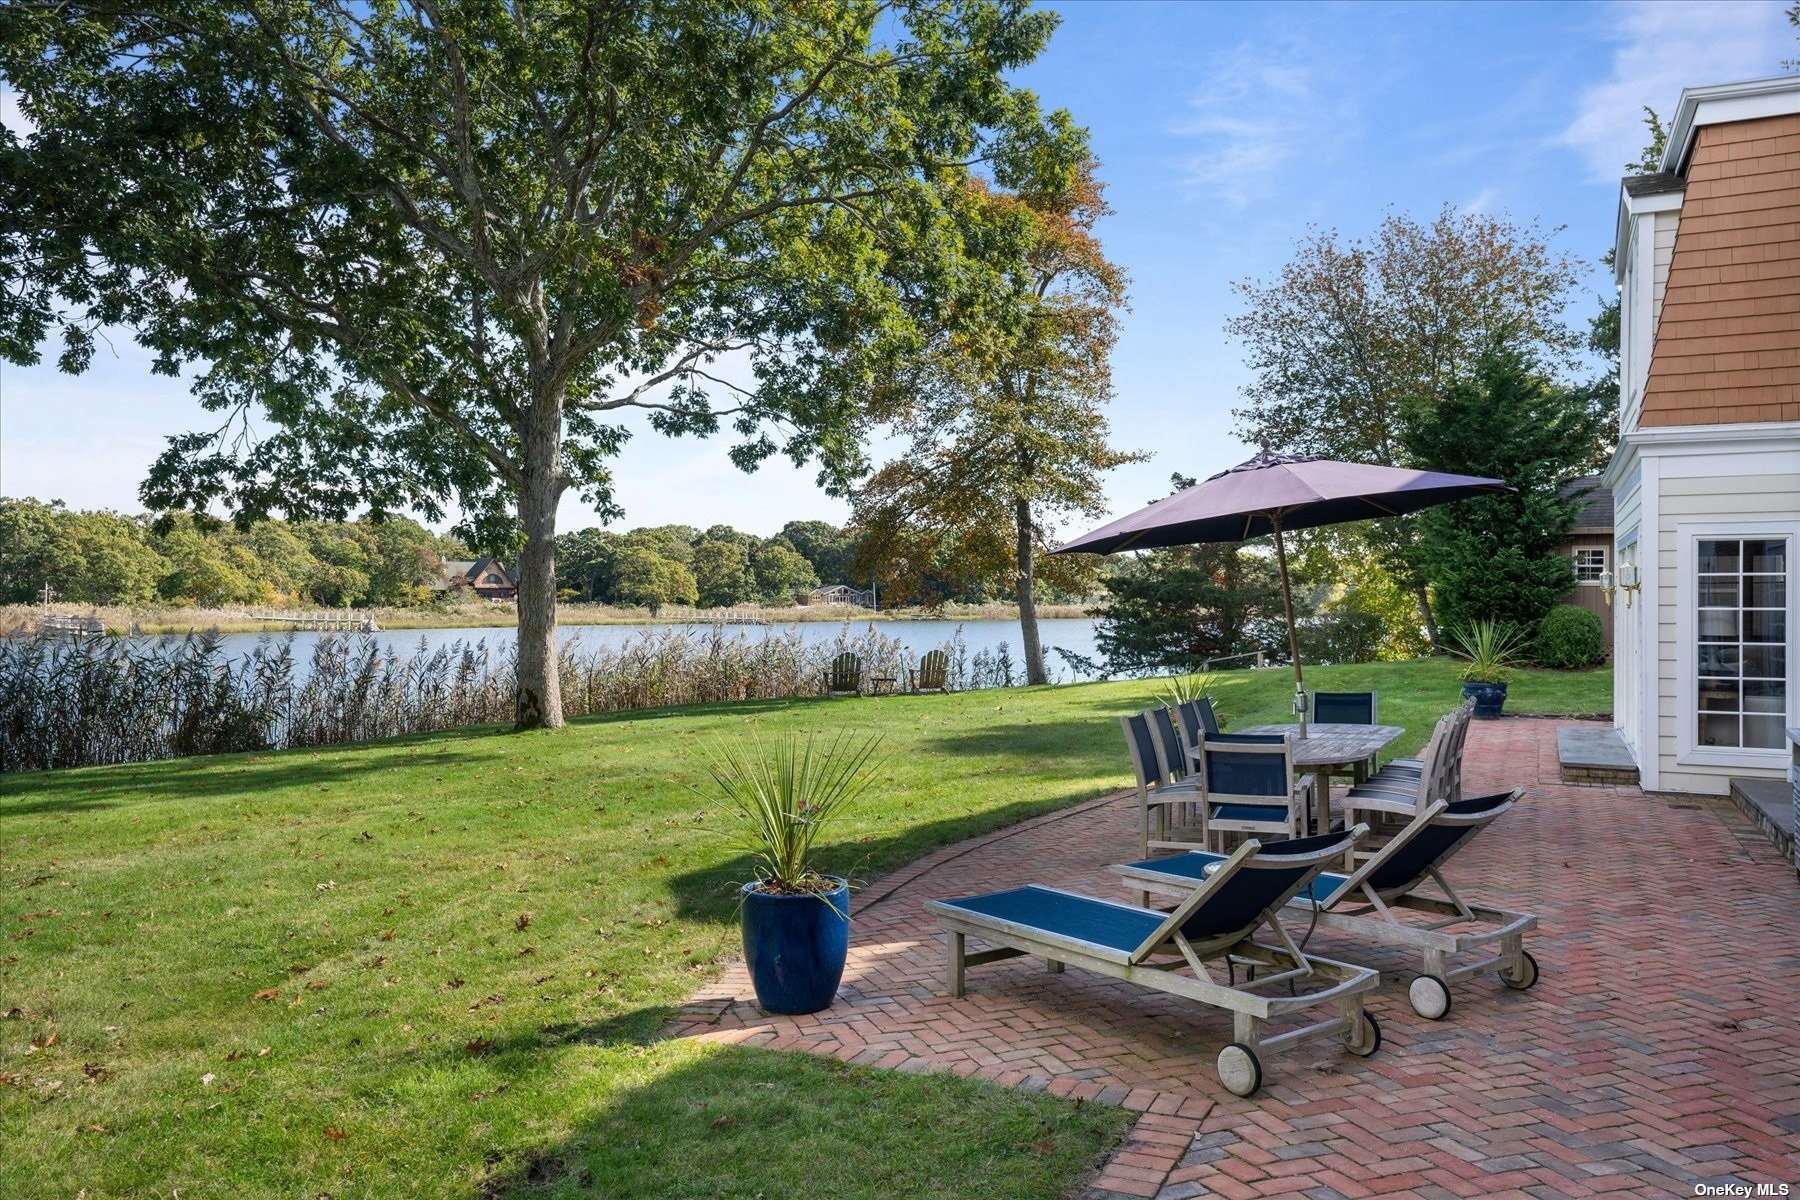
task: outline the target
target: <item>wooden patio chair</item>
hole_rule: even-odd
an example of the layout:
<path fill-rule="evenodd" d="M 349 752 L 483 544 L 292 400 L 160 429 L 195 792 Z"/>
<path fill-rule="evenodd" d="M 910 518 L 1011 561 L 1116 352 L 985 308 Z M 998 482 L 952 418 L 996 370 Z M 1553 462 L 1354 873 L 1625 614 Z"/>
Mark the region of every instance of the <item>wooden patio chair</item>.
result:
<path fill-rule="evenodd" d="M 1372 726 L 1378 724 L 1378 692 L 1312 692 L 1308 698 L 1310 724 L 1344 724 Z M 1355 784 L 1369 778 L 1374 770 L 1374 755 L 1367 759 L 1331 773 L 1333 778 L 1344 778 Z"/>
<path fill-rule="evenodd" d="M 914 693 L 941 693 L 947 691 L 948 654 L 940 649 L 934 649 L 926 653 L 919 661 L 917 668 L 909 670 L 909 690 Z"/>
<path fill-rule="evenodd" d="M 1306 832 L 1308 817 L 1312 810 L 1314 781 L 1311 775 L 1295 776 L 1290 737 L 1285 733 L 1267 734 L 1219 734 L 1205 738 L 1198 753 L 1202 812 L 1203 849 L 1211 849 L 1214 835 L 1241 833 L 1269 838 L 1299 838 Z"/>
<path fill-rule="evenodd" d="M 1242 1097 L 1255 1093 L 1264 1078 L 1260 1055 L 1311 1040 L 1334 1037 L 1356 1056 L 1373 1055 L 1381 1043 L 1379 1026 L 1363 1006 L 1364 996 L 1380 983 L 1377 971 L 1303 953 L 1282 926 L 1278 914 L 1291 899 L 1311 886 L 1323 864 L 1344 854 L 1362 829 L 1265 847 L 1252 838 L 1201 880 L 1191 881 L 1181 901 L 1168 914 L 1038 884 L 954 900 L 925 902 L 947 935 L 948 987 L 953 996 L 964 995 L 967 967 L 1028 955 L 1041 956 L 1055 973 L 1070 965 L 1230 1011 L 1235 1039 L 1218 1054 L 1217 1073 L 1225 1088 Z M 1329 1017 L 1273 1034 L 1264 1033 L 1264 1023 L 1319 1006 L 1336 1007 Z M 1234 971 L 1228 984 L 1216 981 L 1216 965 L 1228 962 L 1270 968 L 1240 981 Z M 965 944 L 971 936 L 993 947 L 970 954 Z M 1293 994 L 1260 994 L 1273 984 L 1288 984 Z M 1266 927 L 1274 944 L 1255 938 Z"/>
<path fill-rule="evenodd" d="M 1365 938 L 1383 945 L 1420 951 L 1421 971 L 1409 984 L 1409 1001 L 1417 1014 L 1432 1020 L 1442 1019 L 1451 1009 L 1450 985 L 1494 967 L 1506 988 L 1526 991 L 1538 982 L 1539 965 L 1523 944 L 1524 935 L 1538 927 L 1536 915 L 1465 902 L 1441 872 L 1444 864 L 1480 831 L 1511 809 L 1523 793 L 1517 790 L 1453 803 L 1439 798 L 1362 865 L 1347 875 L 1321 871 L 1308 890 L 1289 899 L 1287 913 L 1320 929 Z M 1226 860 L 1220 854 L 1193 852 L 1112 867 L 1148 903 L 1149 894 L 1182 897 Z M 1430 879 L 1442 896 L 1421 894 L 1417 889 Z"/>
<path fill-rule="evenodd" d="M 831 697 L 860 695 L 862 690 L 863 668 L 861 657 L 850 651 L 843 651 L 833 659 L 824 680 L 825 694 Z"/>
<path fill-rule="evenodd" d="M 1140 847 L 1146 856 L 1154 848 L 1187 848 L 1195 843 L 1205 845 L 1197 782 L 1191 778 L 1176 780 L 1170 776 L 1163 751 L 1148 712 L 1119 717 L 1133 768 L 1140 811 Z"/>

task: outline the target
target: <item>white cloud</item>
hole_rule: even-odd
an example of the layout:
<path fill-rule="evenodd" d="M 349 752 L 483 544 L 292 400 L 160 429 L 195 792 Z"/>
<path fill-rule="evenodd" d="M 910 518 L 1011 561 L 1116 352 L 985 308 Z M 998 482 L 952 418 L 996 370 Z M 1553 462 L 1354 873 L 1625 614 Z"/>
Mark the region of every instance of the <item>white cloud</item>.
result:
<path fill-rule="evenodd" d="M 1581 92 L 1574 117 L 1557 140 L 1580 151 L 1596 179 L 1617 179 L 1646 143 L 1642 109 L 1647 105 L 1669 120 L 1681 89 L 1779 74 L 1784 51 L 1793 44 L 1779 0 L 1707 0 L 1703 3 L 1676 3 L 1671 0 L 1628 0 L 1603 10 L 1615 49 L 1607 79 Z"/>
<path fill-rule="evenodd" d="M 1473 197 L 1461 206 L 1458 215 L 1469 216 L 1487 213 L 1493 210 L 1498 199 L 1498 193 L 1496 188 L 1491 186 L 1483 188 Z"/>
<path fill-rule="evenodd" d="M 1171 125 L 1171 134 L 1199 142 L 1199 149 L 1184 161 L 1185 179 L 1190 186 L 1239 207 L 1247 206 L 1290 161 L 1317 148 L 1315 137 L 1326 123 L 1317 70 L 1304 50 L 1294 46 L 1271 49 L 1244 43 L 1205 68 L 1205 86 L 1189 97 L 1189 114 Z"/>

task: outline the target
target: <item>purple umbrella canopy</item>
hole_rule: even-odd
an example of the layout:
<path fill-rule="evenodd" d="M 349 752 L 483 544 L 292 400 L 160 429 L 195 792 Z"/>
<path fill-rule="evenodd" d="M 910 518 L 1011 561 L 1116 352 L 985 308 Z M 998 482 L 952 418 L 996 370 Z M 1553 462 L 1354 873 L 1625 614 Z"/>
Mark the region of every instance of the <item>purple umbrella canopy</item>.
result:
<path fill-rule="evenodd" d="M 1100 553 L 1246 540 L 1288 530 L 1401 515 L 1471 496 L 1512 491 L 1504 482 L 1495 479 L 1345 462 L 1319 458 L 1264 453 L 1057 548 L 1053 553 Z"/>
<path fill-rule="evenodd" d="M 1308 456 L 1277 455 L 1266 452 L 1061 546 L 1050 553 L 1110 553 L 1208 543 L 1237 542 L 1272 534 L 1276 548 L 1302 739 L 1306 736 L 1306 699 L 1296 633 L 1283 531 L 1403 515 L 1468 497 L 1515 490 L 1496 479 L 1346 462 Z"/>

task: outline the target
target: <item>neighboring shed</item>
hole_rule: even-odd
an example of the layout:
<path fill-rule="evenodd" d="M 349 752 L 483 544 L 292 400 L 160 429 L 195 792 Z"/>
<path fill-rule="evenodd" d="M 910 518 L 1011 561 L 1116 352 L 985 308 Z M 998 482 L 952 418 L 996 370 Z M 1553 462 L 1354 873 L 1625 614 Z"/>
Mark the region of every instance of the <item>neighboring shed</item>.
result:
<path fill-rule="evenodd" d="M 1564 546 L 1572 561 L 1576 581 L 1574 589 L 1563 601 L 1592 611 L 1600 618 L 1608 656 L 1612 652 L 1614 629 L 1613 617 L 1604 597 L 1613 566 L 1611 559 L 1614 529 L 1613 492 L 1601 485 L 1600 476 L 1590 475 L 1570 480 L 1559 489 L 1564 496 L 1578 498 L 1582 506 Z"/>

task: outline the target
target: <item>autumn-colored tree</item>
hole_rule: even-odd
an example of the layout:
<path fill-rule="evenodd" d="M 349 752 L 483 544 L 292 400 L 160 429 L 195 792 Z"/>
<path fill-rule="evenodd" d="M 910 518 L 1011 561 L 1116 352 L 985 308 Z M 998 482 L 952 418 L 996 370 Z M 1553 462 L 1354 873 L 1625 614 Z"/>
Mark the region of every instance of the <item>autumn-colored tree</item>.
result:
<path fill-rule="evenodd" d="M 1108 210 L 1092 157 L 1048 186 L 1006 192 L 969 182 L 969 257 L 989 267 L 988 293 L 962 302 L 985 305 L 991 319 L 944 330 L 876 409 L 908 442 L 904 453 L 875 473 L 857 496 L 858 576 L 880 578 L 886 595 L 896 600 L 924 598 L 929 578 L 1002 583 L 1018 600 L 1028 683 L 1048 681 L 1035 611 L 1039 575 L 1068 590 L 1092 584 L 1092 560 L 1058 558 L 1039 564 L 1051 521 L 1074 515 L 1097 517 L 1103 513 L 1102 472 L 1141 457 L 1112 447 L 1104 409 L 1112 394 L 1110 354 L 1117 337 L 1117 314 L 1126 304 L 1126 277 L 1105 255 L 1093 230 Z"/>
<path fill-rule="evenodd" d="M 1452 386 L 1472 378 L 1483 355 L 1502 343 L 1528 353 L 1552 375 L 1574 368 L 1581 338 L 1561 317 L 1577 276 L 1577 263 L 1549 246 L 1546 233 L 1535 224 L 1445 208 L 1428 224 L 1391 212 L 1370 239 L 1344 239 L 1333 230 L 1311 232 L 1274 281 L 1242 280 L 1233 285 L 1245 308 L 1227 323 L 1227 332 L 1242 343 L 1252 378 L 1235 413 L 1241 438 L 1273 450 L 1396 466 L 1412 465 L 1404 437 L 1410 424 L 1425 417 Z M 1416 554 L 1415 522 L 1407 518 L 1331 532 L 1346 553 L 1376 552 L 1414 593 L 1429 638 L 1437 642 L 1426 578 Z"/>

